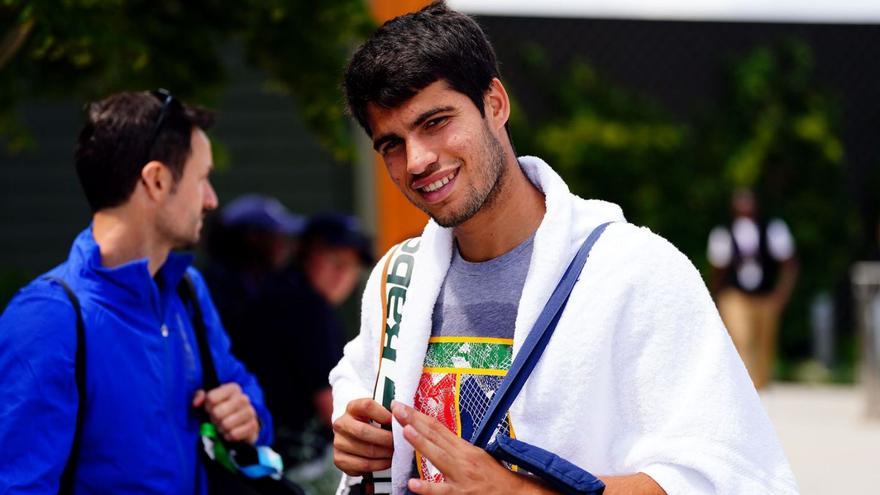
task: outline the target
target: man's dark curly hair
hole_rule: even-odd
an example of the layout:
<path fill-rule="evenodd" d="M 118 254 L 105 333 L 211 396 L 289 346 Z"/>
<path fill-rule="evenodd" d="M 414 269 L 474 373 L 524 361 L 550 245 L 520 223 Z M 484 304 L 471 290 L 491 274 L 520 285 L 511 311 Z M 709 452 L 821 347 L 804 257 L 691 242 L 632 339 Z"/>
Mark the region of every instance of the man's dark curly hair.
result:
<path fill-rule="evenodd" d="M 349 63 L 344 80 L 344 88 L 349 110 L 366 132 L 372 136 L 367 117 L 367 106 L 371 103 L 387 108 L 395 108 L 435 81 L 444 80 L 453 89 L 469 97 L 484 116 L 483 97 L 493 78 L 499 76 L 495 53 L 487 37 L 475 20 L 464 14 L 450 9 L 441 1 L 430 5 L 417 12 L 395 18 L 385 23 L 356 52 Z"/>

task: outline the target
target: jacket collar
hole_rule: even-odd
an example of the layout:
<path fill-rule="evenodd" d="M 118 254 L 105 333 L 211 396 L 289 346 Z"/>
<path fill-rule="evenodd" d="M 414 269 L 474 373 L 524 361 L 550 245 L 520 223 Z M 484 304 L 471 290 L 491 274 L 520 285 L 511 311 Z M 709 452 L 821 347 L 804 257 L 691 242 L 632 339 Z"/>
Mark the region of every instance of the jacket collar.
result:
<path fill-rule="evenodd" d="M 136 259 L 113 268 L 102 266 L 100 248 L 94 238 L 91 224 L 77 236 L 72 246 L 69 257 L 70 268 L 84 280 L 86 288 L 102 299 L 112 300 L 118 303 L 133 304 L 149 304 L 157 310 L 164 309 L 169 293 L 173 293 L 194 258 L 191 254 L 172 252 L 154 277 L 150 275 L 147 258 Z"/>

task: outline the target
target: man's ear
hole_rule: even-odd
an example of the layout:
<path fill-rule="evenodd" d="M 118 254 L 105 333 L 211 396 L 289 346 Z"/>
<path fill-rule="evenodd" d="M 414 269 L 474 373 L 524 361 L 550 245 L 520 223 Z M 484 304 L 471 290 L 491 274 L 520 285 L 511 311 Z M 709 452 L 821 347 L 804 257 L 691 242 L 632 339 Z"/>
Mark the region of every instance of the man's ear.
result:
<path fill-rule="evenodd" d="M 141 182 L 149 198 L 158 202 L 163 200 L 171 191 L 173 183 L 173 177 L 168 167 L 161 162 L 153 160 L 146 164 L 141 171 Z"/>
<path fill-rule="evenodd" d="M 510 101 L 506 90 L 501 82 L 498 78 L 493 78 L 484 96 L 484 107 L 487 119 L 489 120 L 490 126 L 500 131 L 508 121 L 510 114 Z"/>

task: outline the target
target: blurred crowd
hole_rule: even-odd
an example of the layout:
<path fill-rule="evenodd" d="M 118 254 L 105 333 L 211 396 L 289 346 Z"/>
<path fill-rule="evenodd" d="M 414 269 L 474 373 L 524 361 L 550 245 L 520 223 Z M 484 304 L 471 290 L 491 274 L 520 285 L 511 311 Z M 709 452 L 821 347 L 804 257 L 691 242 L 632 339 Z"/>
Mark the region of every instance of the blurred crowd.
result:
<path fill-rule="evenodd" d="M 339 475 L 332 462 L 332 394 L 326 377 L 342 356 L 342 348 L 351 329 L 344 329 L 338 309 L 353 294 L 364 270 L 372 265 L 374 256 L 371 241 L 355 217 L 340 213 L 322 213 L 308 218 L 292 213 L 275 198 L 250 193 L 231 201 L 209 222 L 204 241 L 207 263 L 203 273 L 232 345 L 232 351 L 258 379 L 274 421 L 275 437 L 273 447 L 283 458 L 287 478 L 317 494 L 335 491 Z"/>

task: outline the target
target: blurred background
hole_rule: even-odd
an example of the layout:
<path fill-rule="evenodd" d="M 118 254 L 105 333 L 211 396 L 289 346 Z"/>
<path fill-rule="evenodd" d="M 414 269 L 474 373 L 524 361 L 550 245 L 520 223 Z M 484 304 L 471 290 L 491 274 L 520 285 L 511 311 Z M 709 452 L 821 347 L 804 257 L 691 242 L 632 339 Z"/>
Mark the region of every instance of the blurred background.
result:
<path fill-rule="evenodd" d="M 794 243 L 800 273 L 781 321 L 772 385 L 761 392 L 805 493 L 873 492 L 880 483 L 875 461 L 880 458 L 880 337 L 880 269 L 880 253 L 880 3 L 850 1 L 626 1 L 613 3 L 593 1 L 455 0 L 449 5 L 475 15 L 494 43 L 515 106 L 511 124 L 518 153 L 540 155 L 563 175 L 574 193 L 620 203 L 630 222 L 648 226 L 681 248 L 710 282 L 714 272 L 707 256 L 707 239 L 715 226 L 731 224 L 731 193 L 744 188 L 752 191 L 764 218 L 784 218 Z M 275 198 L 296 216 L 332 212 L 354 215 L 378 254 L 397 241 L 418 233 L 426 218 L 397 193 L 359 130 L 344 114 L 339 80 L 348 55 L 380 22 L 424 5 L 424 1 L 336 0 L 326 2 L 267 0 L 214 1 L 56 0 L 2 0 L 0 8 L 0 302 L 3 307 L 19 286 L 61 261 L 90 216 L 72 167 L 72 151 L 85 103 L 119 90 L 168 88 L 184 100 L 218 110 L 218 124 L 211 133 L 217 168 L 214 181 L 222 205 L 251 192 Z M 355 333 L 359 297 L 349 297 L 338 309 L 346 335 Z"/>

